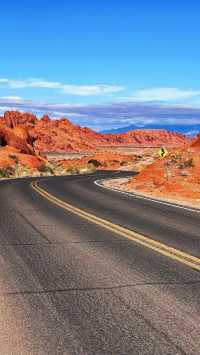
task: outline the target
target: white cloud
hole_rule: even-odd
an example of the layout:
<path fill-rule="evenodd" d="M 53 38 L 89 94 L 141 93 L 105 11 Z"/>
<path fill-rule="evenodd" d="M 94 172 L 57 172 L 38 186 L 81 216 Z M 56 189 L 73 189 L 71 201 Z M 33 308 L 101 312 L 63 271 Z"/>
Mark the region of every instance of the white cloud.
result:
<path fill-rule="evenodd" d="M 11 110 L 10 106 L 0 106 L 0 113 L 2 114 L 6 111 L 10 111 Z M 19 107 L 12 106 L 12 111 L 18 111 L 23 112 L 23 110 L 18 108 Z"/>
<path fill-rule="evenodd" d="M 3 88 L 15 89 L 32 88 L 40 88 L 55 89 L 59 90 L 64 93 L 72 95 L 83 96 L 93 96 L 109 94 L 120 92 L 124 90 L 123 86 L 113 85 L 104 85 L 100 84 L 94 85 L 76 85 L 64 84 L 60 82 L 54 82 L 46 80 L 40 79 L 34 79 L 34 78 L 23 80 L 12 80 L 5 78 L 0 78 L 0 87 Z"/>
<path fill-rule="evenodd" d="M 119 92 L 123 90 L 123 87 L 119 86 L 101 85 L 84 85 L 80 86 L 76 85 L 64 85 L 63 88 L 63 92 L 69 94 L 77 95 L 82 96 L 91 96 L 102 95 L 106 94 L 115 93 Z"/>
<path fill-rule="evenodd" d="M 10 108 L 9 106 L 8 106 L 0 106 L 0 112 L 4 112 L 11 109 Z"/>
<path fill-rule="evenodd" d="M 18 102 L 22 102 L 23 100 L 24 99 L 18 96 L 2 96 L 4 97 L 0 97 L 0 101 L 2 101 L 6 103 L 7 101 L 7 103 L 11 103 L 16 102 L 14 103 Z"/>
<path fill-rule="evenodd" d="M 74 104 L 68 103 L 58 103 L 60 104 L 56 103 L 58 104 L 48 104 L 48 108 L 52 109 L 57 108 L 61 109 L 65 109 L 69 108 L 73 106 L 74 107 L 81 107 L 86 105 L 88 104 L 82 103 L 72 103 Z"/>
<path fill-rule="evenodd" d="M 180 99 L 189 99 L 194 98 L 200 96 L 200 90 L 194 90 L 192 89 L 184 90 L 177 88 L 148 88 L 146 89 L 138 90 L 134 92 L 134 94 L 132 98 L 132 100 L 139 101 L 148 101 L 146 102 L 155 101 L 172 101 Z"/>

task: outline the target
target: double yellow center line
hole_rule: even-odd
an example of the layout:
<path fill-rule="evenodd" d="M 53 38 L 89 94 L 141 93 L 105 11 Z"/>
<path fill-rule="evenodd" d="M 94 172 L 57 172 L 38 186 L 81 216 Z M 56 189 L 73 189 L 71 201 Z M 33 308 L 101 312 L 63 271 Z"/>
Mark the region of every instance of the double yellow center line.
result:
<path fill-rule="evenodd" d="M 63 201 L 59 199 L 45 190 L 39 186 L 37 182 L 32 182 L 31 187 L 39 194 L 52 203 L 60 207 L 69 212 L 76 214 L 76 215 L 104 228 L 121 236 L 127 239 L 135 242 L 146 247 L 155 251 L 174 260 L 178 261 L 196 270 L 200 271 L 200 259 L 187 253 L 181 251 L 167 245 L 154 240 L 149 237 L 143 235 L 132 231 L 124 227 L 115 224 L 105 219 L 98 217 L 95 215 L 87 212 Z"/>

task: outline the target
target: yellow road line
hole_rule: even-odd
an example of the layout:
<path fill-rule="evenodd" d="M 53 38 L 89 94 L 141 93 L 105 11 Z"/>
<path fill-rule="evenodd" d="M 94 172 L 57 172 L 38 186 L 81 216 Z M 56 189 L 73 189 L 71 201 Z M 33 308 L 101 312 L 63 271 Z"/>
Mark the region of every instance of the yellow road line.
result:
<path fill-rule="evenodd" d="M 161 243 L 141 234 L 132 231 L 124 227 L 115 224 L 105 219 L 98 217 L 95 215 L 78 208 L 57 198 L 42 188 L 38 186 L 38 182 L 32 182 L 31 187 L 38 193 L 52 203 L 87 220 L 100 226 L 108 230 L 137 243 L 155 251 L 174 260 L 178 261 L 196 270 L 200 271 L 200 259 L 194 256 L 169 246 L 163 243 Z"/>

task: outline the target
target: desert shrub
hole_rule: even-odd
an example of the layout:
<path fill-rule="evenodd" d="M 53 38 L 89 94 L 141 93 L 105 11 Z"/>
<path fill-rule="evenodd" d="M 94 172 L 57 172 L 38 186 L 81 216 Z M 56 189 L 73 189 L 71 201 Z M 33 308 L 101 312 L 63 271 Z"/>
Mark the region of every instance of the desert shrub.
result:
<path fill-rule="evenodd" d="M 88 161 L 88 164 L 91 164 L 95 166 L 96 167 L 102 166 L 101 162 L 95 159 L 92 159 Z"/>
<path fill-rule="evenodd" d="M 38 170 L 43 173 L 46 173 L 54 175 L 54 171 L 53 170 L 50 166 L 46 165 L 42 165 L 44 166 L 41 166 Z"/>
<path fill-rule="evenodd" d="M 181 154 L 176 154 L 171 157 L 171 161 L 172 163 L 176 163 L 181 160 Z"/>
<path fill-rule="evenodd" d="M 179 166 L 180 169 L 183 169 L 189 167 L 193 167 L 194 166 L 193 162 L 193 158 L 189 158 L 191 159 L 188 159 L 182 162 L 181 163 Z"/>
<path fill-rule="evenodd" d="M 191 158 L 185 161 L 185 166 L 188 167 L 193 167 L 194 166 L 193 159 L 194 158 Z"/>
<path fill-rule="evenodd" d="M 0 178 L 9 178 L 12 174 L 13 176 L 14 170 L 11 168 L 1 168 L 0 171 Z"/>
<path fill-rule="evenodd" d="M 78 174 L 79 173 L 79 169 L 78 168 L 73 166 L 69 166 L 66 171 L 71 174 L 74 175 L 74 174 Z"/>
<path fill-rule="evenodd" d="M 122 166 L 124 166 L 128 165 L 128 161 L 124 161 L 120 162 L 121 167 Z"/>
<path fill-rule="evenodd" d="M 13 160 L 17 163 L 19 162 L 19 161 L 18 157 L 14 154 L 9 154 L 9 158 Z"/>
<path fill-rule="evenodd" d="M 88 163 L 88 171 L 89 173 L 93 173 L 96 172 L 96 166 L 90 163 L 89 165 Z"/>

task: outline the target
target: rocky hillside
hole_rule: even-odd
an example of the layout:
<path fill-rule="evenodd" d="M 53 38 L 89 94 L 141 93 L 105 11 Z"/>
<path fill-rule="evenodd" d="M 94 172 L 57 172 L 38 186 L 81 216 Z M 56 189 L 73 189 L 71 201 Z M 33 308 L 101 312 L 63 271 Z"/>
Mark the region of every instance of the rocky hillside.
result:
<path fill-rule="evenodd" d="M 73 124 L 67 119 L 52 120 L 46 115 L 39 119 L 34 115 L 27 113 L 23 113 L 12 111 L 8 111 L 0 119 L 0 125 L 6 129 L 14 129 L 16 135 L 20 138 L 27 137 L 27 143 L 29 147 L 32 146 L 36 152 L 47 152 L 94 151 L 96 148 L 104 146 L 113 146 L 158 147 L 163 145 L 168 146 L 176 146 L 188 144 L 188 140 L 184 135 L 164 130 L 136 130 L 121 134 L 100 134 L 88 128 L 84 128 Z M 4 134 L 0 132 L 0 137 L 3 144 L 7 139 Z"/>
<path fill-rule="evenodd" d="M 127 191 L 131 191 L 146 194 L 154 197 L 158 197 L 171 200 L 178 202 L 183 202 L 200 206 L 200 133 L 192 142 L 189 146 L 175 149 L 171 149 L 169 155 L 163 159 L 158 159 L 153 163 L 145 167 L 137 176 L 132 178 L 125 182 L 119 183 L 117 187 Z"/>

